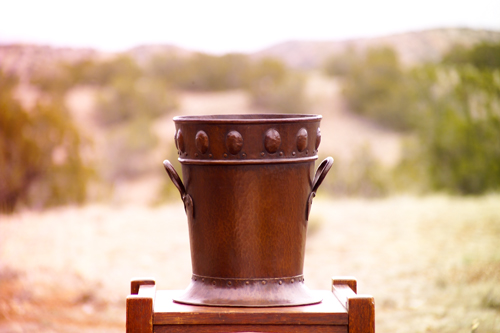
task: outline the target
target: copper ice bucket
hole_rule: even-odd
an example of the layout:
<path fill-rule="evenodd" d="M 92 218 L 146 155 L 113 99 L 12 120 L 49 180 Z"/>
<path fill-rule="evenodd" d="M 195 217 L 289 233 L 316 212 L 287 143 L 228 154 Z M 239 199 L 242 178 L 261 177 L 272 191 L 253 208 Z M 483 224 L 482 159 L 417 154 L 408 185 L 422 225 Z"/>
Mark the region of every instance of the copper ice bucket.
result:
<path fill-rule="evenodd" d="M 184 181 L 183 183 L 169 161 L 164 161 L 165 168 L 181 195 L 188 219 L 193 274 L 190 285 L 175 301 L 189 304 L 219 306 L 261 307 L 303 305 L 317 303 L 322 299 L 311 293 L 304 283 L 303 270 L 307 224 L 312 201 L 316 191 L 332 165 L 333 160 L 330 156 L 322 162 L 314 175 L 314 165 L 321 139 L 319 115 L 253 114 L 247 115 L 182 116 L 174 118 L 176 130 L 175 140 Z"/>

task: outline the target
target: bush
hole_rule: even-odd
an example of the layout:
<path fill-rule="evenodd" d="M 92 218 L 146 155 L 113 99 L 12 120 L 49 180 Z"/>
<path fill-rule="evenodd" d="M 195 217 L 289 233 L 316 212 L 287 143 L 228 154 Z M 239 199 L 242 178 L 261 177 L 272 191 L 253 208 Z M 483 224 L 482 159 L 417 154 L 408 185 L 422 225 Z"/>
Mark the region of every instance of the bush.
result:
<path fill-rule="evenodd" d="M 328 76 L 339 77 L 346 77 L 352 74 L 355 67 L 360 57 L 353 48 L 348 48 L 347 50 L 340 54 L 327 57 L 323 65 L 322 71 Z"/>
<path fill-rule="evenodd" d="M 154 147 L 158 144 L 158 138 L 151 129 L 151 121 L 146 118 L 136 117 L 136 118 L 118 125 L 110 127 L 107 135 L 105 145 L 106 158 L 100 166 L 101 175 L 104 181 L 110 184 L 113 184 L 122 180 L 135 178 L 145 174 L 154 169 L 154 165 L 152 166 L 150 157 Z"/>
<path fill-rule="evenodd" d="M 409 181 L 412 177 L 415 183 L 427 185 L 429 189 L 446 191 L 461 194 L 476 194 L 500 190 L 500 65 L 500 44 L 490 44 L 482 43 L 470 49 L 456 48 L 449 54 L 445 56 L 442 64 L 424 64 L 411 69 L 402 68 L 394 51 L 386 48 L 370 50 L 356 61 L 344 77 L 344 91 L 348 104 L 353 112 L 357 112 L 391 128 L 413 132 L 417 142 L 409 143 L 403 153 L 403 160 L 394 173 L 395 182 L 401 188 L 413 187 Z M 408 176 L 401 176 L 406 172 Z"/>
<path fill-rule="evenodd" d="M 254 66 L 250 74 L 250 83 L 249 90 L 254 106 L 275 112 L 292 113 L 304 113 L 307 111 L 308 103 L 304 90 L 305 86 L 305 77 L 297 73 L 293 72 L 286 67 L 281 61 L 272 59 L 263 59 Z"/>
<path fill-rule="evenodd" d="M 370 149 L 369 145 L 359 147 L 355 152 L 352 159 L 347 162 L 335 161 L 323 187 L 329 192 L 334 195 L 343 196 L 357 196 L 373 198 L 376 197 L 383 197 L 389 193 L 392 185 L 390 181 L 390 171 L 385 169 L 377 160 Z"/>
<path fill-rule="evenodd" d="M 459 45 L 456 46 L 443 57 L 443 63 L 450 65 L 463 65 L 468 64 L 480 69 L 489 70 L 500 69 L 500 42 L 495 43 L 491 42 L 482 42 L 471 48 L 466 48 Z"/>
<path fill-rule="evenodd" d="M 487 191 L 500 189 L 500 71 L 481 70 L 471 66 L 455 68 L 444 68 L 440 67 L 428 68 L 428 77 L 430 90 L 428 97 L 421 105 L 423 118 L 418 130 L 422 153 L 422 158 L 426 160 L 429 175 L 433 188 L 446 190 L 457 193 L 468 194 L 478 194 Z"/>
<path fill-rule="evenodd" d="M 248 73 L 251 66 L 247 56 L 239 54 L 229 54 L 221 56 L 214 56 L 201 53 L 198 53 L 188 58 L 181 58 L 165 54 L 160 54 L 152 58 L 147 67 L 146 71 L 148 75 L 158 80 L 163 81 L 179 89 L 195 91 L 217 91 L 231 89 L 238 89 L 245 88 L 248 84 Z"/>
<path fill-rule="evenodd" d="M 33 110 L 27 111 L 12 96 L 17 80 L 0 73 L 0 180 L 0 211 L 10 213 L 14 211 L 17 205 L 21 202 L 30 206 L 44 207 L 58 205 L 72 202 L 83 203 L 86 198 L 86 190 L 87 182 L 91 174 L 91 170 L 85 166 L 79 152 L 81 144 L 79 132 L 64 107 L 62 102 L 58 100 L 52 100 L 43 104 L 37 104 Z"/>
<path fill-rule="evenodd" d="M 113 80 L 109 86 L 97 95 L 97 100 L 95 114 L 97 122 L 104 126 L 109 126 L 133 120 L 138 117 L 145 118 L 152 120 L 162 115 L 169 113 L 177 107 L 176 95 L 161 81 L 153 80 L 145 77 L 137 80 L 132 80 L 127 77 L 118 76 Z"/>
<path fill-rule="evenodd" d="M 409 106 L 413 100 L 412 84 L 411 79 L 403 70 L 396 52 L 389 48 L 369 49 L 365 55 L 361 57 L 351 65 L 349 70 L 344 78 L 343 93 L 350 110 L 374 120 L 378 123 L 389 128 L 404 131 L 410 130 L 414 125 L 414 117 Z"/>

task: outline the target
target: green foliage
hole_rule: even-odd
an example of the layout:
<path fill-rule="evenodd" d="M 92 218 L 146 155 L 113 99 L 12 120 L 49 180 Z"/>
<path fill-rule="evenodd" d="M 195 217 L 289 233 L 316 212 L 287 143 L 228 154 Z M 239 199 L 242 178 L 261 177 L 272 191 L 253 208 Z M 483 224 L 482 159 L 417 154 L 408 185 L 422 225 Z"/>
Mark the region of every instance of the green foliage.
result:
<path fill-rule="evenodd" d="M 247 56 L 239 54 L 229 54 L 221 56 L 216 56 L 199 53 L 189 58 L 180 58 L 166 54 L 158 55 L 151 60 L 147 67 L 147 73 L 158 80 L 167 82 L 178 89 L 196 91 L 217 91 L 231 89 L 247 89 L 251 95 L 252 101 L 255 105 L 264 109 L 279 112 L 286 112 L 299 113 L 305 111 L 307 102 L 304 96 L 304 78 L 300 75 L 293 72 L 280 61 L 275 59 L 266 58 L 259 61 L 252 62 Z"/>
<path fill-rule="evenodd" d="M 196 91 L 215 91 L 245 88 L 248 84 L 248 73 L 250 69 L 250 63 L 248 59 L 245 55 L 237 54 L 229 54 L 221 56 L 216 56 L 200 53 L 198 53 L 188 58 L 180 58 L 166 54 L 160 54 L 152 58 L 147 67 L 147 73 L 158 80 L 162 80 L 180 89 Z"/>
<path fill-rule="evenodd" d="M 306 113 L 308 104 L 307 100 L 304 93 L 305 79 L 303 76 L 297 74 L 295 75 L 291 75 L 278 84 L 271 80 L 263 79 L 255 84 L 250 91 L 253 104 L 258 107 L 269 111 L 287 113 Z"/>
<path fill-rule="evenodd" d="M 469 49 L 459 45 L 453 47 L 451 51 L 446 54 L 443 58 L 443 63 L 451 65 L 462 65 L 469 64 L 477 68 L 487 70 L 500 69 L 500 42 L 495 43 L 491 42 L 482 42 Z"/>
<path fill-rule="evenodd" d="M 109 128 L 104 148 L 106 152 L 105 158 L 100 166 L 101 176 L 105 182 L 112 184 L 125 179 L 131 179 L 142 175 L 150 171 L 152 167 L 150 155 L 158 143 L 158 138 L 151 129 L 151 120 L 144 117 L 138 117 Z"/>
<path fill-rule="evenodd" d="M 414 132 L 413 141 L 406 144 L 402 161 L 394 173 L 393 181 L 399 189 L 419 188 L 426 187 L 432 190 L 441 190 L 461 194 L 476 194 L 500 190 L 500 44 L 483 43 L 469 49 L 457 47 L 445 56 L 442 64 L 428 64 L 406 69 L 401 66 L 394 50 L 386 48 L 368 50 L 365 55 L 358 57 L 347 71 L 340 72 L 343 76 L 345 97 L 351 110 L 393 129 Z M 331 68 L 329 73 L 339 75 L 339 69 Z"/>
<path fill-rule="evenodd" d="M 254 66 L 250 74 L 250 80 L 249 91 L 254 105 L 258 107 L 276 112 L 291 113 L 305 113 L 307 110 L 308 102 L 304 94 L 305 78 L 300 73 L 296 73 L 289 70 L 281 61 L 273 59 L 263 59 Z"/>
<path fill-rule="evenodd" d="M 0 73 L 0 180 L 0 211 L 11 213 L 20 202 L 32 206 L 43 207 L 63 204 L 72 202 L 83 203 L 86 197 L 86 185 L 91 173 L 89 169 L 85 167 L 79 152 L 81 141 L 78 131 L 72 122 L 62 103 L 57 100 L 52 100 L 43 104 L 39 103 L 33 110 L 27 111 L 11 96 L 16 85 L 15 80 Z"/>
<path fill-rule="evenodd" d="M 431 67 L 427 69 L 427 78 L 430 88 L 428 96 L 420 105 L 423 118 L 418 130 L 422 156 L 425 160 L 432 187 L 436 189 L 444 189 L 455 193 L 472 194 L 477 194 L 500 189 L 500 70 L 492 71 L 479 69 L 469 66 L 456 68 Z"/>
<path fill-rule="evenodd" d="M 131 57 L 126 55 L 120 55 L 106 61 L 97 63 L 86 71 L 86 75 L 81 76 L 82 79 L 81 84 L 94 84 L 102 86 L 111 84 L 117 77 L 126 78 L 131 81 L 135 81 L 139 79 L 143 76 L 143 71 Z"/>
<path fill-rule="evenodd" d="M 99 173 L 102 179 L 111 185 L 126 178 L 133 178 L 145 174 L 151 169 L 149 156 L 157 145 L 158 140 L 152 128 L 153 121 L 159 117 L 169 113 L 177 107 L 177 98 L 165 79 L 161 79 L 160 74 L 153 75 L 142 69 L 129 57 L 123 55 L 96 65 L 93 69 L 87 72 L 80 83 L 89 84 L 95 84 L 101 87 L 96 96 L 96 106 L 94 112 L 94 118 L 99 125 L 106 129 L 106 141 L 103 147 L 106 160 L 99 164 Z"/>
<path fill-rule="evenodd" d="M 355 67 L 357 60 L 359 56 L 353 48 L 349 48 L 345 51 L 337 55 L 333 55 L 327 58 L 324 63 L 322 69 L 325 74 L 329 76 L 340 77 L 345 77 L 351 74 Z"/>
<path fill-rule="evenodd" d="M 391 190 L 390 171 L 385 169 L 377 160 L 371 151 L 370 146 L 366 145 L 361 147 L 355 152 L 353 157 L 348 163 L 342 162 L 338 162 L 334 163 L 325 183 L 321 186 L 333 195 L 348 196 L 358 196 L 374 198 L 375 197 L 382 197 L 388 194 Z"/>
<path fill-rule="evenodd" d="M 177 107 L 176 97 L 168 87 L 163 82 L 146 78 L 142 78 L 137 80 L 132 80 L 128 77 L 117 76 L 112 80 L 108 86 L 97 95 L 96 119 L 101 125 L 108 126 L 132 120 L 138 117 L 145 118 L 152 120 L 173 110 Z"/>
<path fill-rule="evenodd" d="M 407 89 L 411 82 L 411 78 L 405 75 L 395 51 L 389 48 L 369 49 L 365 55 L 354 61 L 350 58 L 353 63 L 349 65 L 349 69 L 344 78 L 344 94 L 350 110 L 374 120 L 381 125 L 398 130 L 410 130 L 413 126 L 414 116 L 410 111 L 407 106 L 413 99 L 412 91 Z"/>
<path fill-rule="evenodd" d="M 117 77 L 124 78 L 130 81 L 138 80 L 142 75 L 142 71 L 133 59 L 125 55 L 121 55 L 104 61 L 98 61 L 90 59 L 85 59 L 74 63 L 66 62 L 59 63 L 54 69 L 49 70 L 45 69 L 34 74 L 30 81 L 34 85 L 44 92 L 54 95 L 55 94 L 63 95 L 70 89 L 79 85 L 89 85 L 99 87 L 103 87 L 111 84 Z"/>

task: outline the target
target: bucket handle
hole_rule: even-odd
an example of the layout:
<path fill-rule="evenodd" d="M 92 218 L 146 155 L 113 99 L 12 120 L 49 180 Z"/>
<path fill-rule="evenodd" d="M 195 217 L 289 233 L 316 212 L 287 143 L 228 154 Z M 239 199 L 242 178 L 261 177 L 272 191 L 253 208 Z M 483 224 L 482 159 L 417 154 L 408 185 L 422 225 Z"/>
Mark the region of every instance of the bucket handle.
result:
<path fill-rule="evenodd" d="M 164 160 L 163 163 L 164 167 L 172 182 L 176 187 L 179 191 L 181 196 L 182 201 L 183 201 L 186 214 L 192 218 L 194 218 L 194 206 L 192 198 L 186 191 L 185 187 L 183 183 L 175 169 L 172 164 L 168 160 Z"/>
<path fill-rule="evenodd" d="M 309 216 L 313 199 L 316 195 L 316 192 L 319 187 L 328 173 L 332 166 L 334 161 L 332 157 L 328 157 L 324 159 L 318 167 L 313 180 L 313 184 L 311 193 L 309 195 L 306 207 L 306 223 L 308 220 Z"/>

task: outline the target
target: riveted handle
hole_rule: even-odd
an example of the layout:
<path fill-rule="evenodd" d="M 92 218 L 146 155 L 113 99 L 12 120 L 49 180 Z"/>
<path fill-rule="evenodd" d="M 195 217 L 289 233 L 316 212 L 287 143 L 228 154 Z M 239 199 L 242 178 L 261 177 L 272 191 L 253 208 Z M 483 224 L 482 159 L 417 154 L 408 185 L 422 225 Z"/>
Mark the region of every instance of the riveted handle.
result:
<path fill-rule="evenodd" d="M 308 198 L 308 201 L 306 207 L 306 223 L 308 220 L 311 208 L 313 198 L 316 196 L 316 192 L 319 187 L 328 173 L 332 166 L 334 161 L 332 157 L 328 157 L 324 159 L 318 167 L 313 180 L 312 190 Z"/>
<path fill-rule="evenodd" d="M 178 174 L 173 166 L 168 160 L 164 160 L 163 163 L 164 167 L 172 182 L 180 192 L 181 198 L 184 204 L 184 207 L 187 214 L 194 218 L 194 205 L 191 196 L 187 193 L 183 183 Z"/>

